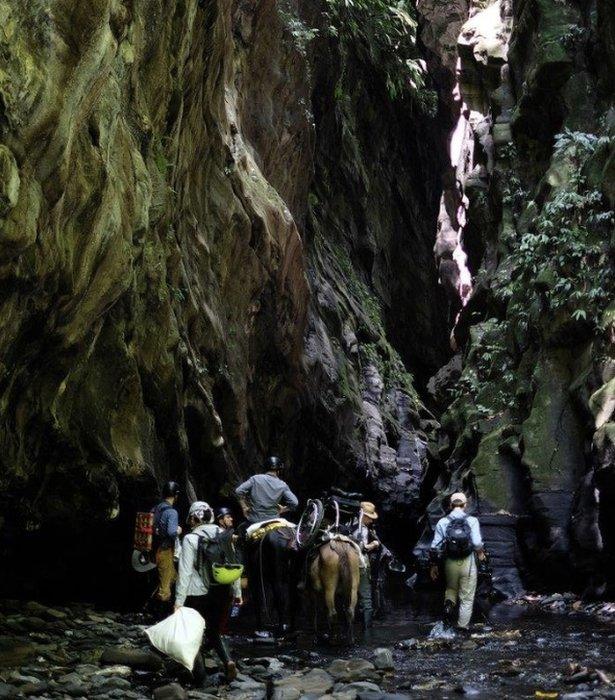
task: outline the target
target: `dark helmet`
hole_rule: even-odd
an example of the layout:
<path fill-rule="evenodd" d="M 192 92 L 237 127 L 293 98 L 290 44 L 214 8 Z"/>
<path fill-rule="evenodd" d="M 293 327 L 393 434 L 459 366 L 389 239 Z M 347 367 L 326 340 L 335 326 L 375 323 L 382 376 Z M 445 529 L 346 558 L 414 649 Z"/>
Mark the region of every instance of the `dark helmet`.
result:
<path fill-rule="evenodd" d="M 162 491 L 162 497 L 165 498 L 173 497 L 177 497 L 180 491 L 180 488 L 178 483 L 174 481 L 169 481 L 164 484 Z"/>
<path fill-rule="evenodd" d="M 229 508 L 225 507 L 221 507 L 215 510 L 215 520 L 216 522 L 220 519 L 226 516 L 232 516 L 232 512 Z"/>
<path fill-rule="evenodd" d="M 266 458 L 263 467 L 264 471 L 271 471 L 280 472 L 284 470 L 284 465 L 282 461 L 279 457 L 275 456 L 270 456 Z"/>

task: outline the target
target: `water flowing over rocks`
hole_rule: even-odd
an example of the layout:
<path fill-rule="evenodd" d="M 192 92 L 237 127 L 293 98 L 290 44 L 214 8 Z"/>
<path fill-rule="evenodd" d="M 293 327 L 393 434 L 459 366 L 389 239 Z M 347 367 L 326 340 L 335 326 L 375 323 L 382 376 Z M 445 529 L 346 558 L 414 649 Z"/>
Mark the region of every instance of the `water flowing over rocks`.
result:
<path fill-rule="evenodd" d="M 276 649 L 277 656 L 262 656 L 259 648 L 247 645 L 241 637 L 234 637 L 239 674 L 230 685 L 222 681 L 216 658 L 207 657 L 208 680 L 203 688 L 195 688 L 188 671 L 149 648 L 143 630 L 151 622 L 141 615 L 122 615 L 77 604 L 53 608 L 31 602 L 2 601 L 0 605 L 0 698 L 83 698 L 101 700 L 122 698 L 166 700 L 228 698 L 235 700 L 306 700 L 311 697 L 332 700 L 399 700 L 429 696 L 438 698 L 457 694 L 484 697 L 530 697 L 537 691 L 575 697 L 613 698 L 612 684 L 615 672 L 612 655 L 613 627 L 602 618 L 591 620 L 574 605 L 578 600 L 571 593 L 540 600 L 542 608 L 563 600 L 568 608 L 545 618 L 522 617 L 531 612 L 539 597 L 529 596 L 526 605 L 507 604 L 492 625 L 477 625 L 470 636 L 428 634 L 434 623 L 401 607 L 396 619 L 375 630 L 372 643 L 360 642 L 352 649 L 334 648 L 315 651 L 310 633 L 293 646 Z M 386 642 L 392 646 L 374 646 Z"/>

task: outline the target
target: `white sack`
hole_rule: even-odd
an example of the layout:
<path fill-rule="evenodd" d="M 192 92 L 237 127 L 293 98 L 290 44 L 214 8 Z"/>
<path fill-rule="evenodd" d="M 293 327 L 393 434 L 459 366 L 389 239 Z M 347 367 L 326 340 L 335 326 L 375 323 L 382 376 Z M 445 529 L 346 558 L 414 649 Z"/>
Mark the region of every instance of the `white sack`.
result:
<path fill-rule="evenodd" d="M 145 633 L 154 647 L 192 671 L 195 659 L 200 649 L 205 628 L 205 620 L 197 611 L 189 607 L 181 607 L 175 613 L 153 626 L 146 629 Z"/>

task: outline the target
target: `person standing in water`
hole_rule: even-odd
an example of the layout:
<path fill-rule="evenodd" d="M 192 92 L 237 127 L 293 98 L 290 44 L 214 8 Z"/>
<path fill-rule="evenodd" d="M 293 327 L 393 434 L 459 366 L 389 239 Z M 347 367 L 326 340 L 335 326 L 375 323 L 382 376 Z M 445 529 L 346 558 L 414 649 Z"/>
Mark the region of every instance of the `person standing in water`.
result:
<path fill-rule="evenodd" d="M 378 518 L 378 514 L 373 503 L 366 501 L 360 503 L 361 509 L 360 526 L 353 533 L 353 538 L 359 543 L 364 560 L 364 566 L 360 569 L 359 596 L 359 601 L 362 613 L 362 626 L 364 633 L 372 627 L 373 607 L 371 579 L 371 568 L 369 555 L 382 546 L 372 529 L 375 522 Z"/>
<path fill-rule="evenodd" d="M 226 615 L 233 599 L 241 600 L 241 587 L 239 577 L 231 583 L 222 583 L 216 580 L 215 573 L 203 556 L 199 556 L 199 552 L 206 552 L 209 546 L 216 546 L 224 529 L 214 523 L 214 514 L 211 508 L 206 502 L 196 501 L 190 507 L 187 524 L 191 531 L 184 537 L 179 562 L 179 574 L 176 588 L 175 611 L 185 605 L 194 609 L 202 615 L 206 623 L 205 638 L 205 648 L 215 650 L 223 663 L 226 680 L 230 682 L 237 677 L 237 668 L 231 657 L 227 641 L 224 635 Z M 203 657 L 199 653 L 196 658 L 193 673 L 196 683 L 201 686 L 207 680 Z"/>
<path fill-rule="evenodd" d="M 458 603 L 457 628 L 461 631 L 467 631 L 471 619 L 477 583 L 478 571 L 477 559 L 483 562 L 486 558 L 478 519 L 466 513 L 467 499 L 464 493 L 459 492 L 453 494 L 450 499 L 451 513 L 438 521 L 430 550 L 431 566 L 430 573 L 432 580 L 436 581 L 439 576 L 439 562 L 443 559 L 446 584 L 444 607 L 445 622 L 453 623 L 455 609 Z"/>
<path fill-rule="evenodd" d="M 180 491 L 178 482 L 170 481 L 164 485 L 162 492 L 162 501 L 153 508 L 154 522 L 154 537 L 155 559 L 158 572 L 159 584 L 155 596 L 162 603 L 168 603 L 171 599 L 171 588 L 177 577 L 174 561 L 174 553 L 176 540 L 182 531 L 178 523 L 178 513 L 175 506 Z"/>

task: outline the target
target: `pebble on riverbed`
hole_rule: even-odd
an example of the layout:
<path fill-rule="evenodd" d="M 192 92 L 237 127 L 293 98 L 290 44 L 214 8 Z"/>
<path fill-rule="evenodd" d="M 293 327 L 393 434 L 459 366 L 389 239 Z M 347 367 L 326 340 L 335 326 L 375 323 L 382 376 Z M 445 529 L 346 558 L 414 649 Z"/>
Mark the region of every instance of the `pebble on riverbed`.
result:
<path fill-rule="evenodd" d="M 573 593 L 567 592 L 547 595 L 543 595 L 536 593 L 527 593 L 508 601 L 507 604 L 512 605 L 521 605 L 537 607 L 546 610 L 557 613 L 568 614 L 584 614 L 594 616 L 606 621 L 615 620 L 615 603 L 602 601 L 598 602 L 588 602 L 584 601 L 578 596 Z"/>
<path fill-rule="evenodd" d="M 76 605 L 48 608 L 40 604 L 0 601 L 0 700 L 22 697 L 69 700 L 164 699 L 211 700 L 217 696 L 234 700 L 298 700 L 326 696 L 326 700 L 406 700 L 400 692 L 418 693 L 431 692 L 472 695 L 476 687 L 488 683 L 490 688 L 507 688 L 509 684 L 522 683 L 548 689 L 558 686 L 568 700 L 613 697 L 613 667 L 601 666 L 600 646 L 582 647 L 585 635 L 576 628 L 568 634 L 571 646 L 577 645 L 578 663 L 557 660 L 558 666 L 547 673 L 528 652 L 528 630 L 493 629 L 484 625 L 475 625 L 471 637 L 457 636 L 453 639 L 429 639 L 426 632 L 398 643 L 394 651 L 385 647 L 360 649 L 365 657 L 325 658 L 312 650 L 298 649 L 291 655 L 280 654 L 239 659 L 237 680 L 226 686 L 215 658 L 206 658 L 211 687 L 192 690 L 190 673 L 151 650 L 143 633 L 148 621 L 140 614 L 99 613 L 89 606 Z M 554 636 L 542 627 L 531 639 L 532 651 L 548 649 Z M 460 657 L 478 670 L 472 675 L 449 672 L 449 658 Z M 519 659 L 499 657 L 512 645 L 520 645 Z M 482 666 L 472 659 L 493 658 L 497 659 Z M 418 658 L 409 674 L 407 662 Z M 564 599 L 567 606 L 575 601 Z"/>
<path fill-rule="evenodd" d="M 154 698 L 158 700 L 208 700 L 214 697 L 223 697 L 232 700 L 265 700 L 268 696 L 280 700 L 297 700 L 302 697 L 319 697 L 326 695 L 329 700 L 356 700 L 360 695 L 381 697 L 380 678 L 394 667 L 392 651 L 382 647 L 374 651 L 374 661 L 357 658 L 332 660 L 326 668 L 316 667 L 323 662 L 317 654 L 305 651 L 299 656 L 265 656 L 240 660 L 238 678 L 229 685 L 212 683 L 219 674 L 211 673 L 212 688 L 190 689 L 190 674 L 151 649 L 143 632 L 148 622 L 141 614 L 99 613 L 89 606 L 75 605 L 52 608 L 34 602 L 0 601 L 0 700 L 21 697 L 102 700 Z M 212 659 L 205 659 L 209 672 L 218 671 L 218 664 Z"/>

